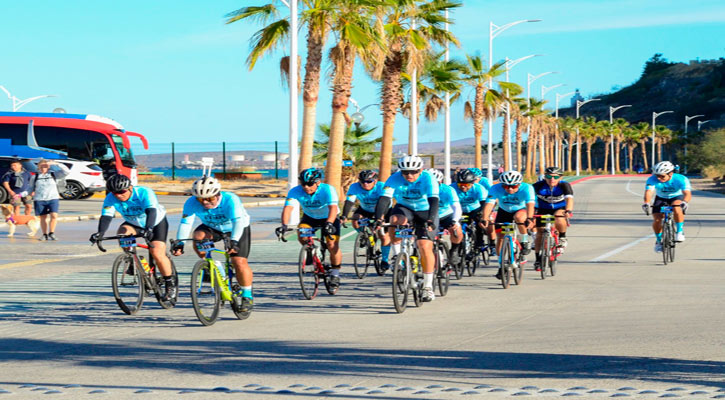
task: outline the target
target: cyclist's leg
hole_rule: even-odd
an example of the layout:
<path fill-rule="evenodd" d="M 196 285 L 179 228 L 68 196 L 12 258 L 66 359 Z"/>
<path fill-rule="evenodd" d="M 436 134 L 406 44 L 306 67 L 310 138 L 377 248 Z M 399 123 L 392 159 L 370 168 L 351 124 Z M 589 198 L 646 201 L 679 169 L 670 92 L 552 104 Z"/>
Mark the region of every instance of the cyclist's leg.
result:
<path fill-rule="evenodd" d="M 522 247 L 522 255 L 527 255 L 530 251 L 530 243 L 528 232 L 526 226 L 522 225 L 526 223 L 527 215 L 526 209 L 520 209 L 515 212 L 514 216 L 514 220 L 517 224 L 518 231 L 520 235 L 520 243 Z"/>
<path fill-rule="evenodd" d="M 539 260 L 538 253 L 541 249 L 543 237 L 540 233 L 542 232 L 545 225 L 542 221 L 540 217 L 536 217 L 535 226 L 534 230 L 536 233 L 536 237 L 534 245 L 535 252 L 537 253 L 537 261 Z M 548 215 L 553 214 L 553 210 L 537 209 L 535 211 L 535 215 Z"/>
<path fill-rule="evenodd" d="M 382 259 L 383 267 L 388 267 L 390 260 L 391 238 L 387 233 L 381 230 L 377 233 L 381 240 L 381 255 Z M 392 210 L 390 209 L 386 213 L 384 217 L 385 221 L 389 221 Z"/>
<path fill-rule="evenodd" d="M 494 223 L 497 234 L 496 243 L 496 251 L 500 256 L 500 252 L 504 236 L 505 236 L 501 231 L 501 225 L 504 223 L 512 223 L 514 215 L 505 211 L 506 210 L 499 209 L 496 216 Z"/>
<path fill-rule="evenodd" d="M 339 243 L 340 241 L 340 221 L 337 217 L 333 223 L 335 230 L 334 234 L 327 237 L 327 247 L 330 254 L 330 260 L 332 269 L 340 269 L 342 262 L 342 254 Z"/>
<path fill-rule="evenodd" d="M 422 301 L 432 301 L 435 297 L 433 290 L 433 285 L 435 266 L 435 258 L 433 250 L 433 241 L 438 228 L 437 225 L 431 229 L 426 224 L 427 219 L 422 215 L 416 212 L 413 219 L 416 239 L 416 245 L 418 249 L 423 272 L 423 286 Z"/>
<path fill-rule="evenodd" d="M 393 225 L 405 225 L 414 219 L 412 211 L 400 205 L 396 205 L 392 210 L 390 218 L 390 223 Z M 395 228 L 391 226 L 388 230 L 388 237 L 390 238 L 391 244 L 390 259 L 394 259 L 401 251 L 401 243 L 402 239 L 395 236 Z"/>
<path fill-rule="evenodd" d="M 172 272 L 171 263 L 166 254 L 166 241 L 168 233 L 168 220 L 164 217 L 156 226 L 152 228 L 153 234 L 151 241 L 152 247 L 149 248 L 149 252 L 154 260 L 162 275 L 165 279 L 172 276 Z"/>
<path fill-rule="evenodd" d="M 677 233 L 682 233 L 683 231 L 684 223 L 685 219 L 685 215 L 680 206 L 683 202 L 684 196 L 680 195 L 672 199 L 670 205 L 678 207 L 673 207 L 673 215 Z"/>
<path fill-rule="evenodd" d="M 221 232 L 219 232 L 208 226 L 204 224 L 200 224 L 194 231 L 192 235 L 193 241 L 194 242 L 193 249 L 200 259 L 205 257 L 205 253 L 199 250 L 196 245 L 198 243 L 205 240 L 211 240 L 215 242 L 221 240 L 222 240 Z"/>
<path fill-rule="evenodd" d="M 653 220 L 652 227 L 655 234 L 657 243 L 661 243 L 662 233 L 662 223 L 664 215 L 661 211 L 661 207 L 665 206 L 671 203 L 666 199 L 656 196 L 654 202 L 653 201 L 652 214 Z"/>
<path fill-rule="evenodd" d="M 303 213 L 303 215 L 298 226 L 298 242 L 303 246 L 307 244 L 307 239 L 300 236 L 299 233 L 299 229 L 304 228 L 321 228 L 324 224 L 325 220 L 318 220 L 310 217 L 306 214 Z M 322 221 L 321 223 L 318 221 Z"/>
<path fill-rule="evenodd" d="M 236 294 L 237 296 L 247 300 L 246 308 L 242 311 L 247 311 L 251 308 L 253 296 L 252 292 L 253 278 L 253 273 L 248 263 L 248 257 L 251 246 L 251 225 L 244 228 L 242 236 L 238 242 L 239 246 L 238 252 L 230 255 L 231 261 L 235 270 L 237 281 L 240 286 L 240 290 Z M 244 300 L 242 300 L 242 306 L 246 306 Z"/>

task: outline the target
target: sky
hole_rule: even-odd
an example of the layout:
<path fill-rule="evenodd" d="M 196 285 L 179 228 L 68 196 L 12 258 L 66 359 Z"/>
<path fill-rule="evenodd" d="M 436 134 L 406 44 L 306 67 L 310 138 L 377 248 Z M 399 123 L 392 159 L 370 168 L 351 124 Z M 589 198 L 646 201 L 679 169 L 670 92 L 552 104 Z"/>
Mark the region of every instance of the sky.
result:
<path fill-rule="evenodd" d="M 115 119 L 127 129 L 144 134 L 151 143 L 250 142 L 288 141 L 289 93 L 280 81 L 278 62 L 289 51 L 285 47 L 261 60 L 251 72 L 245 65 L 250 38 L 261 26 L 247 21 L 226 25 L 224 15 L 243 6 L 264 4 L 269 1 L 241 0 L 192 1 L 186 0 L 124 1 L 70 0 L 63 2 L 32 0 L 0 0 L 0 84 L 20 99 L 51 93 L 57 97 L 36 100 L 19 111 L 48 112 L 59 107 L 70 113 L 96 114 Z M 541 86 L 563 85 L 545 95 L 552 109 L 556 92 L 562 94 L 579 89 L 585 98 L 636 82 L 647 59 L 660 52 L 670 61 L 685 62 L 695 59 L 715 59 L 725 56 L 725 0 L 548 0 L 509 0 L 503 1 L 465 0 L 463 6 L 452 13 L 451 31 L 459 38 L 462 47 L 450 49 L 453 57 L 479 53 L 488 62 L 488 23 L 500 25 L 523 19 L 539 19 L 543 21 L 517 25 L 499 34 L 493 42 L 493 61 L 535 54 L 543 55 L 522 62 L 511 70 L 511 80 L 525 87 L 528 73 L 535 75 L 550 71 L 558 72 L 538 79 L 531 86 L 532 97 L 540 97 Z M 379 102 L 379 85 L 357 67 L 351 96 L 362 106 Z M 473 137 L 473 124 L 463 120 L 462 102 L 451 106 L 452 140 Z M 443 117 L 433 124 L 420 118 L 419 142 L 443 141 Z M 330 123 L 331 112 L 330 80 L 324 79 L 318 105 L 318 123 Z M 407 143 L 408 121 L 399 114 L 395 130 L 396 143 Z M 375 106 L 365 110 L 365 123 L 381 131 L 381 115 Z M 0 110 L 12 110 L 12 102 L 0 91 Z M 501 140 L 500 124 L 494 127 L 494 140 Z M 300 48 L 304 50 L 304 32 L 300 33 Z M 472 98 L 473 91 L 467 90 L 463 97 Z M 657 122 L 668 123 L 664 115 Z"/>

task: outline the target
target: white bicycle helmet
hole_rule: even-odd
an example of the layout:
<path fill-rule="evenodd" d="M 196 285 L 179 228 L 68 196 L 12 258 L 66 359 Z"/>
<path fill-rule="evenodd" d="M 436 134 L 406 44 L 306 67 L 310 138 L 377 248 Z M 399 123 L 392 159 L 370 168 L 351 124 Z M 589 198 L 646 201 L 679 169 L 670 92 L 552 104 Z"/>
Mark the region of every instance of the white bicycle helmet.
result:
<path fill-rule="evenodd" d="M 500 176 L 500 182 L 505 185 L 514 186 L 522 183 L 523 179 L 521 174 L 517 171 L 508 171 L 504 173 Z"/>
<path fill-rule="evenodd" d="M 663 161 L 657 164 L 656 164 L 653 170 L 654 174 L 657 175 L 664 175 L 669 173 L 675 170 L 675 166 L 669 161 Z"/>
<path fill-rule="evenodd" d="M 407 155 L 400 158 L 398 162 L 398 169 L 402 171 L 413 171 L 422 169 L 423 165 L 423 160 L 419 156 L 413 155 Z"/>
<path fill-rule="evenodd" d="M 433 168 L 431 168 L 426 170 L 428 172 L 439 182 L 437 183 L 442 183 L 444 179 L 444 175 L 440 170 Z"/>
<path fill-rule="evenodd" d="M 192 195 L 198 198 L 207 198 L 218 195 L 221 189 L 221 184 L 217 179 L 208 176 L 204 176 L 193 183 L 192 188 Z"/>

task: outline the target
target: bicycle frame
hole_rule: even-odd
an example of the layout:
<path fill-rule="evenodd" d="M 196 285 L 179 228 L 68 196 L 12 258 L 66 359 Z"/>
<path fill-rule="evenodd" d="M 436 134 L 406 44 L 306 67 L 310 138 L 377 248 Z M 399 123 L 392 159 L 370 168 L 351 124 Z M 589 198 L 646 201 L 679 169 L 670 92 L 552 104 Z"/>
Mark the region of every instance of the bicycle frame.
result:
<path fill-rule="evenodd" d="M 227 252 L 215 248 L 214 242 L 210 240 L 205 240 L 197 243 L 197 249 L 201 252 L 205 253 L 205 259 L 209 264 L 210 271 L 214 271 L 210 278 L 212 288 L 216 287 L 217 283 L 221 291 L 220 294 L 223 301 L 233 301 L 232 281 L 233 282 L 230 275 L 236 273 L 230 262 L 230 257 Z M 224 266 L 226 269 L 226 279 L 222 277 L 220 269 L 213 257 L 213 253 L 225 256 Z M 228 239 L 225 238 L 225 248 Z M 202 273 L 202 280 L 203 278 L 203 271 Z"/>
<path fill-rule="evenodd" d="M 305 238 L 305 248 L 312 253 L 313 261 L 316 267 L 316 274 L 322 274 L 321 278 L 326 273 L 324 266 L 318 255 L 314 250 L 318 248 L 317 242 L 319 242 L 321 251 L 325 251 L 327 249 L 326 244 L 326 240 L 323 233 L 319 239 L 315 235 L 317 228 L 298 228 L 300 238 Z"/>

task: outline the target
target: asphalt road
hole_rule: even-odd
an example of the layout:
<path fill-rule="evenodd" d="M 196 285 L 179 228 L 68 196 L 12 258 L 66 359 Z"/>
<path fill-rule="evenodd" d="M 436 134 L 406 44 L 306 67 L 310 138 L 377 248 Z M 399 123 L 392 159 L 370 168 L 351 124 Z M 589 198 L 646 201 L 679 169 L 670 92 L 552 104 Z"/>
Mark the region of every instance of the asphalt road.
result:
<path fill-rule="evenodd" d="M 453 282 L 448 296 L 396 315 L 391 300 L 390 275 L 352 279 L 352 266 L 345 264 L 342 286 L 337 296 L 322 294 L 310 302 L 302 299 L 296 275 L 297 244 L 273 241 L 271 234 L 280 207 L 250 208 L 255 236 L 250 261 L 255 273 L 255 311 L 247 321 L 236 320 L 230 309 L 222 309 L 221 320 L 211 327 L 202 327 L 194 315 L 186 288 L 175 310 L 163 310 L 148 298 L 138 315 L 126 316 L 117 308 L 110 289 L 110 265 L 117 253 L 101 254 L 87 243 L 97 221 L 66 222 L 58 229 L 60 242 L 41 242 L 21 237 L 0 240 L 0 388 L 16 398 L 32 398 L 44 393 L 67 398 L 136 398 L 146 393 L 167 398 L 211 398 L 235 393 L 250 398 L 447 398 L 500 398 L 522 395 L 546 397 L 578 394 L 580 398 L 628 397 L 645 398 L 680 396 L 690 398 L 725 398 L 725 290 L 723 236 L 725 197 L 696 192 L 685 227 L 688 241 L 678 245 L 676 263 L 664 266 L 660 255 L 654 253 L 649 219 L 640 210 L 644 178 L 600 178 L 575 184 L 576 209 L 569 235 L 569 247 L 560 262 L 558 276 L 542 281 L 533 270 L 525 270 L 523 285 L 504 290 L 493 277 L 495 269 L 488 267 L 475 276 Z M 176 259 L 182 287 L 187 288 L 194 256 L 186 255 Z M 349 263 L 352 242 L 342 245 Z M 170 217 L 173 232 L 179 216 Z"/>

